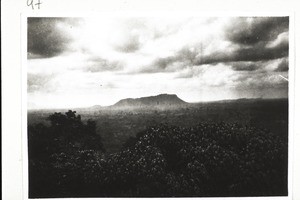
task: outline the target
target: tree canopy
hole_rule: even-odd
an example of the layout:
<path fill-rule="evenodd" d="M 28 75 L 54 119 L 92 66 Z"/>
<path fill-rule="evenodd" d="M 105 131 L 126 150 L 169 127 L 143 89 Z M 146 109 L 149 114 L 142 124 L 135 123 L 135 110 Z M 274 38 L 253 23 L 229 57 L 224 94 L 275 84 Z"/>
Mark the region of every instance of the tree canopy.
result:
<path fill-rule="evenodd" d="M 39 124 L 28 127 L 29 139 L 29 153 L 30 197 L 37 197 L 170 197 L 239 196 L 278 196 L 287 194 L 287 144 L 278 137 L 267 130 L 233 123 L 206 123 L 202 122 L 195 126 L 188 127 L 172 126 L 164 124 L 149 127 L 128 140 L 121 151 L 111 154 L 105 154 L 100 136 L 96 134 L 96 122 L 89 120 L 83 123 L 80 116 L 74 110 L 66 113 L 55 113 L 49 116 L 50 126 Z"/>

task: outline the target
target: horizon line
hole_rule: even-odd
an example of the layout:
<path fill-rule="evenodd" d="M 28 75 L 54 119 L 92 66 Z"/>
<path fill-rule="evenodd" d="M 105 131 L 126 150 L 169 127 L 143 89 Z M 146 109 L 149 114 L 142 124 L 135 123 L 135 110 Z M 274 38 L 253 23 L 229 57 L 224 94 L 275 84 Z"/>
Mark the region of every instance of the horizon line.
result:
<path fill-rule="evenodd" d="M 28 108 L 27 106 L 27 111 L 42 110 L 52 110 L 71 109 L 83 109 L 90 108 L 98 106 L 104 108 L 110 107 L 113 106 L 120 101 L 126 99 L 137 99 L 147 97 L 153 97 L 165 94 L 170 95 L 175 95 L 180 99 L 189 104 L 206 103 L 216 102 L 227 101 L 231 101 L 245 99 L 250 100 L 259 99 L 263 100 L 282 99 L 288 99 L 288 97 L 281 97 L 269 98 L 259 97 L 253 98 L 255 97 L 248 98 L 244 97 L 240 98 L 222 99 L 218 100 L 197 101 L 191 102 L 186 101 L 178 97 L 177 94 L 173 94 L 163 93 L 162 94 L 147 96 L 140 97 L 136 98 L 126 98 L 118 100 L 116 103 L 109 105 L 103 106 L 98 104 L 89 106 L 77 107 L 61 107 L 45 108 L 47 107 L 41 108 Z"/>

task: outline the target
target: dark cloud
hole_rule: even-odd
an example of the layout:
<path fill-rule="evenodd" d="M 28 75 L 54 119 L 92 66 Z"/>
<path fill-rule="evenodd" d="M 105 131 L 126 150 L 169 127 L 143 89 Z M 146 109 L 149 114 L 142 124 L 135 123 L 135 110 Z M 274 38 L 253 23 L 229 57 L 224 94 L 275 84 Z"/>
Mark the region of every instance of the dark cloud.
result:
<path fill-rule="evenodd" d="M 51 80 L 56 76 L 53 74 L 48 75 L 38 74 L 33 74 L 29 73 L 27 76 L 27 91 L 28 93 L 32 93 L 38 91 L 50 91 L 53 89 L 50 85 Z"/>
<path fill-rule="evenodd" d="M 288 71 L 289 67 L 289 63 L 287 58 L 283 58 L 285 59 L 282 59 L 281 63 L 280 61 L 279 63 L 275 70 L 273 71 L 280 72 Z"/>
<path fill-rule="evenodd" d="M 231 67 L 233 70 L 238 71 L 254 71 L 259 69 L 262 68 L 262 63 L 260 62 L 234 62 L 232 63 L 228 63 Z"/>
<path fill-rule="evenodd" d="M 115 71 L 122 70 L 123 68 L 123 63 L 120 61 L 110 61 L 106 59 L 99 57 L 92 57 L 87 60 L 87 67 L 84 68 L 84 71 L 95 73 L 96 72 L 111 71 Z"/>
<path fill-rule="evenodd" d="M 29 59 L 40 58 L 47 58 L 57 56 L 67 50 L 69 44 L 73 39 L 68 35 L 57 25 L 62 24 L 65 28 L 69 28 L 71 29 L 78 24 L 80 20 L 77 18 L 50 18 L 30 17 L 27 22 L 28 26 L 28 47 L 27 45 L 28 57 Z"/>
<path fill-rule="evenodd" d="M 288 52 L 289 46 L 288 41 L 285 41 L 273 47 L 267 47 L 266 44 L 262 44 L 256 45 L 252 47 L 240 47 L 235 50 L 236 51 L 230 52 L 215 52 L 207 56 L 202 57 L 202 58 L 195 62 L 196 65 L 207 64 L 224 62 L 245 61 L 257 61 L 270 60 L 284 57 L 288 56 Z"/>
<path fill-rule="evenodd" d="M 249 71 L 258 69 L 260 61 L 267 61 L 285 57 L 289 56 L 288 55 L 288 51 L 289 47 L 288 40 L 283 40 L 270 48 L 267 43 L 260 43 L 251 47 L 247 47 L 239 46 L 235 50 L 231 51 L 216 51 L 208 55 L 202 56 L 200 54 L 201 50 L 199 48 L 193 51 L 187 48 L 185 48 L 176 53 L 175 55 L 163 58 L 159 58 L 153 61 L 151 65 L 148 66 L 141 69 L 140 72 L 154 73 L 161 72 L 166 72 L 175 71 L 179 68 L 184 68 L 192 66 L 197 66 L 206 64 L 229 63 L 233 63 L 232 69 L 239 71 Z M 259 63 L 254 64 L 252 62 L 257 62 Z"/>
<path fill-rule="evenodd" d="M 173 56 L 171 56 L 164 58 L 159 58 L 154 61 L 153 66 L 156 66 L 161 69 L 165 69 L 169 67 L 169 65 L 174 63 L 176 62 L 178 63 L 189 64 L 193 63 L 194 60 L 197 54 L 197 53 L 193 51 L 186 47 L 182 49 Z"/>
<path fill-rule="evenodd" d="M 137 73 L 151 73 L 170 72 L 174 72 L 193 65 L 193 61 L 194 61 L 197 54 L 196 52 L 192 50 L 187 47 L 185 47 L 179 51 L 172 56 L 171 56 L 160 58 L 155 59 L 150 65 L 141 67 L 142 68 L 138 69 Z"/>
<path fill-rule="evenodd" d="M 180 58 L 178 58 L 175 56 L 169 56 L 171 57 L 159 58 L 155 60 L 154 61 L 150 67 L 151 68 L 156 69 L 158 71 L 163 71 L 167 69 L 170 65 L 177 61 L 180 61 Z"/>
<path fill-rule="evenodd" d="M 152 64 L 142 69 L 141 72 L 153 73 L 175 71 L 179 69 L 175 67 L 186 67 L 197 66 L 207 64 L 227 63 L 232 64 L 232 69 L 239 71 L 250 71 L 257 70 L 259 67 L 260 61 L 267 61 L 287 57 L 289 46 L 288 35 L 289 17 L 257 17 L 255 18 L 243 18 L 233 19 L 231 26 L 225 29 L 225 39 L 230 41 L 231 48 L 227 51 L 217 49 L 209 54 L 203 55 L 203 49 L 205 49 L 202 44 L 194 46 L 194 49 L 186 47 L 171 56 L 164 58 L 159 58 L 153 61 Z"/>
<path fill-rule="evenodd" d="M 251 61 L 265 61 L 269 60 L 276 59 L 288 56 L 288 47 L 289 49 L 288 35 L 289 17 L 257 17 L 255 18 L 240 18 L 233 20 L 231 26 L 225 30 L 226 39 L 233 43 L 232 44 L 238 46 L 232 51 L 216 51 L 206 56 L 202 56 L 195 61 L 196 65 L 217 63 L 224 62 Z"/>
<path fill-rule="evenodd" d="M 253 17 L 251 18 L 238 18 L 233 20 L 230 25 L 226 30 L 226 38 L 234 43 L 246 45 L 253 45 L 263 41 L 270 41 L 275 39 L 279 34 L 283 32 L 288 31 L 289 25 L 289 17 Z"/>

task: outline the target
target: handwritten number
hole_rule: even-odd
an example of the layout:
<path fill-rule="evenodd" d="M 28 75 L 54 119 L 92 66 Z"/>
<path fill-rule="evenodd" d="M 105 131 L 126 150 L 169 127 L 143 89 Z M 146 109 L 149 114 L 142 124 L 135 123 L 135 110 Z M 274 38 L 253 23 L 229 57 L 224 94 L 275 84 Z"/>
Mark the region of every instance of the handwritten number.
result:
<path fill-rule="evenodd" d="M 36 2 L 35 4 L 34 2 L 35 0 L 27 0 L 27 6 L 31 6 L 31 7 L 33 10 L 35 6 L 39 7 L 37 8 L 40 9 L 40 5 L 43 4 L 39 1 L 41 0 L 36 0 Z"/>
<path fill-rule="evenodd" d="M 33 0 L 27 0 L 27 6 L 31 6 L 32 8 L 33 9 L 34 9 Z"/>
<path fill-rule="evenodd" d="M 38 7 L 39 10 L 40 8 L 40 4 L 41 4 L 40 0 L 36 0 L 38 1 L 35 5 L 39 6 Z"/>

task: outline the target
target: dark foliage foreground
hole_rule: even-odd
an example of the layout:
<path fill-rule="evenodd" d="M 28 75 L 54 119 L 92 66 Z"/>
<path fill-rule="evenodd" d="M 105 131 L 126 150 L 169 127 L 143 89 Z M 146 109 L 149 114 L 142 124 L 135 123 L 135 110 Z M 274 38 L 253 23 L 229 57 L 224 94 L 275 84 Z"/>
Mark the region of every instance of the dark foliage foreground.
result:
<path fill-rule="evenodd" d="M 29 127 L 29 193 L 31 198 L 39 197 L 159 197 L 182 196 L 186 197 L 223 196 L 276 196 L 287 195 L 287 145 L 280 138 L 265 130 L 225 123 L 201 123 L 197 126 L 187 128 L 164 125 L 163 124 L 149 128 L 135 137 L 129 139 L 120 152 L 108 155 L 104 153 L 100 137 L 95 132 L 95 122 L 89 121 L 85 124 L 81 121 L 80 116 L 76 116 L 74 112 L 70 111 L 64 115 L 58 113 L 48 116 L 52 126 L 48 127 L 41 124 Z"/>

